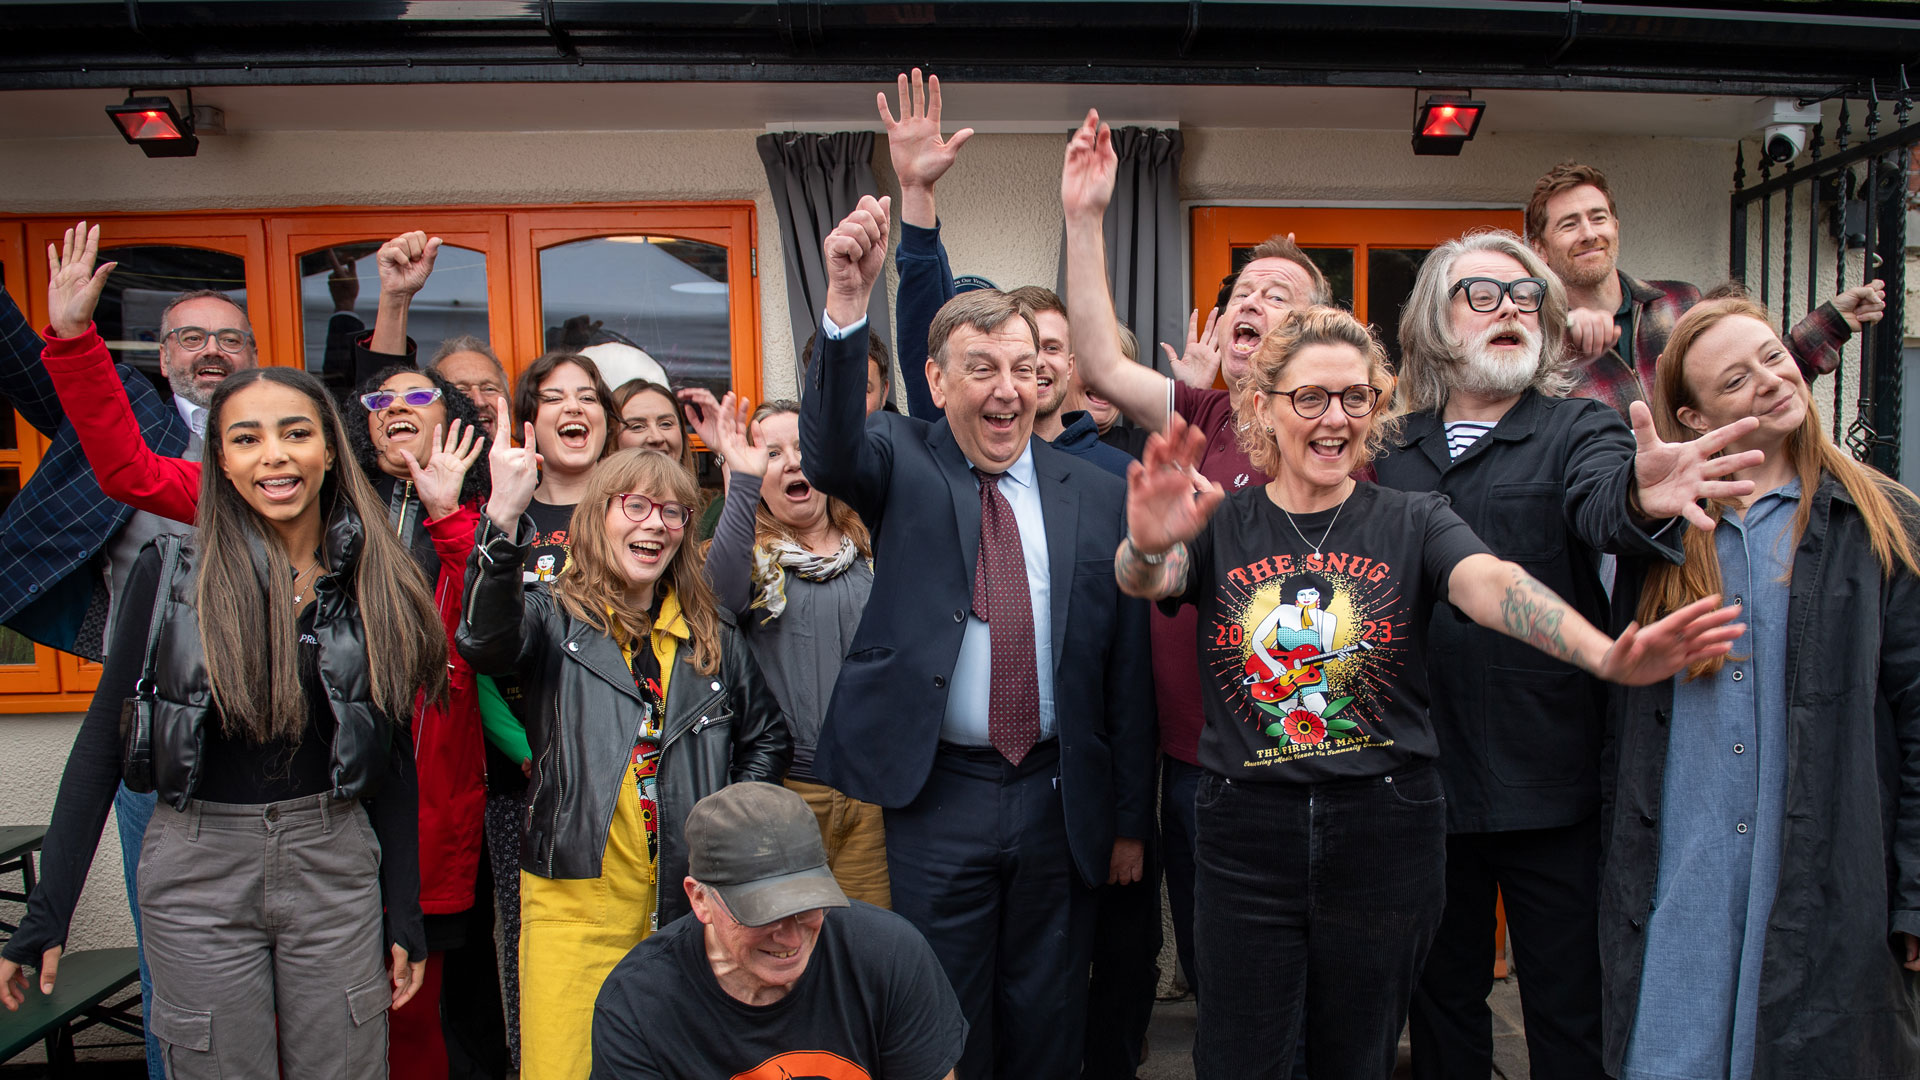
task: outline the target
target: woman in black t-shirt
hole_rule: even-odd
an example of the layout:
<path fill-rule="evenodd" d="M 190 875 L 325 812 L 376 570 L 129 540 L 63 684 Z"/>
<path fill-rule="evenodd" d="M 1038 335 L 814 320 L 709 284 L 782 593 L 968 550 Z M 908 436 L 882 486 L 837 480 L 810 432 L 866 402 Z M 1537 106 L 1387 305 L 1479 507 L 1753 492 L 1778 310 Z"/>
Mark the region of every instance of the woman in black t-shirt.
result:
<path fill-rule="evenodd" d="M 1614 682 L 1642 684 L 1664 679 L 1693 660 L 1727 652 L 1735 613 L 1708 597 L 1651 626 L 1609 639 L 1517 566 L 1492 556 L 1438 494 L 1390 491 L 1352 478 L 1369 460 L 1393 420 L 1381 407 L 1394 388 L 1384 352 L 1370 330 L 1344 311 L 1321 307 L 1299 313 L 1266 336 L 1242 392 L 1243 438 L 1254 464 L 1275 479 L 1227 498 L 1194 470 L 1205 438 L 1175 417 L 1129 474 L 1129 536 L 1116 553 L 1116 575 L 1123 592 L 1200 610 L 1198 642 L 1206 722 L 1199 746 L 1204 775 L 1197 797 L 1196 951 L 1202 990 L 1196 1057 L 1202 1077 L 1281 1076 L 1303 1028 L 1316 1078 L 1390 1075 L 1414 980 L 1441 914 L 1444 892 L 1444 805 L 1429 714 L 1424 634 L 1433 604 L 1443 599 L 1471 618 Z"/>

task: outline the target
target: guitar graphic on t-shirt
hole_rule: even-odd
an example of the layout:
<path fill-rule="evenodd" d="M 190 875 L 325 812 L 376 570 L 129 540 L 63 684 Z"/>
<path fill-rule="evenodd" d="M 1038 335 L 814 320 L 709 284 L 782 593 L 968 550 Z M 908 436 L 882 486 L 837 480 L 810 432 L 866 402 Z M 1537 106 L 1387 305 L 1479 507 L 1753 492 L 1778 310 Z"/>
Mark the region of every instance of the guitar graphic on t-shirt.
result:
<path fill-rule="evenodd" d="M 1283 652 L 1270 654 L 1279 667 L 1269 664 L 1260 651 L 1256 650 L 1248 658 L 1241 683 L 1257 701 L 1278 702 L 1292 696 L 1299 686 L 1313 684 L 1322 678 L 1322 664 L 1359 652 L 1372 650 L 1375 646 L 1371 641 L 1362 640 L 1352 645 L 1329 651 L 1317 651 L 1312 644 L 1304 644 Z"/>

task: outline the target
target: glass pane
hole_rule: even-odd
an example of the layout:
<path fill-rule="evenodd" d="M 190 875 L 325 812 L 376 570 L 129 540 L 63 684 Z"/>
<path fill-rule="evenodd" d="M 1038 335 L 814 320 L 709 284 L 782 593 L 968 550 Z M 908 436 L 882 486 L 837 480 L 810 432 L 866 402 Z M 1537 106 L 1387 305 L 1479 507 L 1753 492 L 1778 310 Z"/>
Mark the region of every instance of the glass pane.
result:
<path fill-rule="evenodd" d="M 1373 248 L 1368 251 L 1369 286 L 1367 307 L 1369 320 L 1377 329 L 1396 369 L 1400 359 L 1399 329 L 1401 314 L 1418 272 L 1430 249 L 1417 248 L 1407 249 Z"/>
<path fill-rule="evenodd" d="M 0 450 L 12 451 L 18 449 L 17 415 L 10 403 L 0 396 Z"/>
<path fill-rule="evenodd" d="M 0 627 L 0 666 L 9 665 L 30 665 L 34 663 L 34 647 L 31 641 L 10 628 Z"/>
<path fill-rule="evenodd" d="M 1355 255 L 1353 248 L 1334 247 L 1330 248 L 1302 248 L 1319 268 L 1328 281 L 1334 304 L 1349 310 L 1353 308 L 1353 278 Z M 1254 245 L 1239 245 L 1231 249 L 1232 267 L 1235 275 L 1250 261 Z M 1196 301 L 1203 298 L 1196 296 Z"/>
<path fill-rule="evenodd" d="M 245 261 L 239 256 L 192 247 L 168 245 L 138 245 L 112 248 L 104 254 L 120 264 L 110 276 L 95 314 L 96 326 L 117 360 L 147 374 L 165 396 L 172 394 L 159 370 L 160 326 L 162 312 L 173 297 L 185 291 L 207 289 L 225 292 L 237 303 L 245 306 Z"/>
<path fill-rule="evenodd" d="M 344 386 L 352 340 L 371 329 L 379 294 L 376 253 L 383 240 L 369 240 L 306 253 L 299 258 L 305 367 L 341 394 L 354 388 Z M 466 334 L 489 339 L 486 254 L 479 251 L 443 244 L 436 259 L 432 275 L 410 306 L 407 329 L 418 348 L 421 363 L 431 359 L 443 341 Z"/>
<path fill-rule="evenodd" d="M 731 358 L 727 250 L 721 246 L 670 237 L 633 235 L 580 240 L 545 249 L 539 254 L 544 347 L 575 350 L 611 342 L 637 348 L 645 357 L 628 354 L 616 363 L 601 362 L 602 373 L 611 387 L 650 371 L 649 359 L 664 371 L 674 388 L 701 384 L 722 395 L 731 383 Z"/>

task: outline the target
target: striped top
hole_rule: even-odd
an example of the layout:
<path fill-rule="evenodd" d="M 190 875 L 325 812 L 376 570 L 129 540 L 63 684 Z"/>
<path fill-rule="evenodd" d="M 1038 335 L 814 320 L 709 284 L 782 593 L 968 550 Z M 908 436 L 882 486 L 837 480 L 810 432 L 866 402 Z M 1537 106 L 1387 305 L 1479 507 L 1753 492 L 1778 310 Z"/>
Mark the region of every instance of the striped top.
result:
<path fill-rule="evenodd" d="M 1451 459 L 1456 459 L 1496 426 L 1496 422 L 1488 421 L 1458 420 L 1445 422 L 1449 454 Z"/>

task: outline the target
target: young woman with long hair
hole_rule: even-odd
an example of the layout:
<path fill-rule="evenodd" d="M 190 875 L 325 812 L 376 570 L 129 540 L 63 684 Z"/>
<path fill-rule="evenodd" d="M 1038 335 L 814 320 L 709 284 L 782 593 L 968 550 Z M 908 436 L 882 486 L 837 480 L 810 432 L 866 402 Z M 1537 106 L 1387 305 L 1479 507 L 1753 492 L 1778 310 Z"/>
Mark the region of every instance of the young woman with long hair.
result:
<path fill-rule="evenodd" d="M 543 460 L 534 426 L 527 423 L 523 448 L 497 440 L 491 453 L 494 488 L 467 576 L 467 606 L 457 644 L 477 672 L 515 675 L 522 691 L 533 762 L 521 840 L 520 1019 L 523 1078 L 584 1078 L 589 1074 L 592 1010 L 599 987 L 614 965 L 649 932 L 687 911 L 684 892 L 675 887 L 687 872 L 683 820 L 699 797 L 739 780 L 780 781 L 791 754 L 791 737 L 756 664 L 715 604 L 697 549 L 686 541 L 698 487 L 678 462 L 652 451 L 622 450 L 598 465 L 581 485 L 569 529 L 572 557 L 554 580 L 528 583 L 520 571 L 536 528 L 525 512 L 534 495 Z"/>
<path fill-rule="evenodd" d="M 748 402 L 729 393 L 718 409 L 717 448 L 727 462 L 732 482 L 706 558 L 707 573 L 723 609 L 732 613 L 786 715 L 794 738 L 794 757 L 785 784 L 803 796 L 818 818 L 832 871 L 847 895 L 885 908 L 890 899 L 881 808 L 846 796 L 814 780 L 811 770 L 815 748 L 839 669 L 866 605 L 873 581 L 872 554 L 866 527 L 850 507 L 813 487 L 801 470 L 797 401 L 763 403 L 748 420 Z"/>
<path fill-rule="evenodd" d="M 1686 532 L 1684 565 L 1654 564 L 1638 594 L 1641 619 L 1654 618 L 1715 593 L 1741 597 L 1749 623 L 1730 654 L 1700 658 L 1679 675 L 1615 695 L 1614 732 L 1600 903 L 1605 1066 L 1620 1078 L 1873 1077 L 1920 1075 L 1920 1013 L 1914 992 L 1920 959 L 1920 709 L 1920 507 L 1908 490 L 1844 454 L 1827 435 L 1803 377 L 1765 309 L 1742 297 L 1704 301 L 1679 319 L 1657 364 L 1652 405 L 1660 437 L 1677 442 L 1751 415 L 1759 426 L 1729 450 L 1760 450 L 1765 462 L 1735 475 L 1754 483 L 1752 496 L 1708 505 L 1716 528 Z"/>
<path fill-rule="evenodd" d="M 687 438 L 690 427 L 685 407 L 672 390 L 665 386 L 643 379 L 631 379 L 614 390 L 614 401 L 619 427 L 615 440 L 619 449 L 653 449 L 679 461 L 691 474 L 695 467 L 691 443 Z"/>
<path fill-rule="evenodd" d="M 387 1013 L 419 989 L 427 954 L 420 918 L 414 749 L 405 721 L 420 693 L 445 695 L 447 641 L 431 594 L 399 542 L 381 526 L 384 507 L 350 459 L 345 433 L 322 384 L 302 371 L 259 367 L 226 378 L 210 403 L 196 534 L 182 542 L 174 572 L 163 582 L 159 546 L 144 551 L 132 572 L 109 660 L 66 770 L 29 915 L 0 958 L 0 1002 L 17 1009 L 26 986 L 20 962 L 39 962 L 42 990 L 51 990 L 71 914 L 120 775 L 119 706 L 135 691 L 146 649 L 149 612 L 156 615 L 151 777 L 160 800 L 145 840 L 139 883 L 144 945 L 154 981 L 153 1021 L 175 1078 L 256 1075 L 375 1077 L 386 1075 Z"/>
<path fill-rule="evenodd" d="M 469 400 L 437 374 L 394 365 L 371 376 L 349 401 L 343 418 L 350 454 L 387 510 L 384 519 L 431 587 L 449 646 L 459 611 L 460 587 L 487 480 L 477 413 Z M 409 726 L 414 739 L 420 813 L 421 905 L 429 951 L 423 995 L 408 1008 L 393 1011 L 390 1065 L 398 1078 L 443 1076 L 448 1065 L 438 1006 L 443 952 L 460 943 L 475 890 L 484 814 L 484 760 L 474 677 L 457 655 L 450 655 L 448 696 L 418 701 Z M 201 463 L 159 458 L 141 439 L 104 346 L 57 357 L 50 346 L 47 365 L 58 394 L 72 403 L 77 434 L 107 494 L 138 509 L 191 522 L 199 510 Z M 49 305 L 76 334 L 85 328 L 93 310 L 86 291 L 98 243 L 97 234 L 69 239 L 50 276 Z"/>

